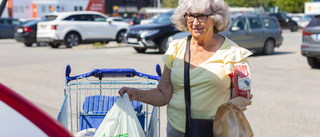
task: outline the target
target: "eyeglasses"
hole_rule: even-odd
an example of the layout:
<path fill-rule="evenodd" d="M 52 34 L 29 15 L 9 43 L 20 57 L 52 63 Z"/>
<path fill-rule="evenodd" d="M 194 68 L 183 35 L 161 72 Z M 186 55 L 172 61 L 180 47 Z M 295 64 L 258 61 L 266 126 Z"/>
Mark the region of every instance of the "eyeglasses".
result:
<path fill-rule="evenodd" d="M 184 16 L 187 22 L 193 22 L 196 17 L 199 23 L 200 22 L 206 22 L 209 15 L 210 16 L 214 14 L 207 15 L 201 14 L 203 15 L 197 15 L 197 16 L 189 14 L 185 14 Z"/>

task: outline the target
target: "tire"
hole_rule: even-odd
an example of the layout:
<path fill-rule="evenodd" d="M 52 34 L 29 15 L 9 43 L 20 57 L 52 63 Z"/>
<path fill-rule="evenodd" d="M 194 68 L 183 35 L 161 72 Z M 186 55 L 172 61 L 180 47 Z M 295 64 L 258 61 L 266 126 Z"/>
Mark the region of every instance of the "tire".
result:
<path fill-rule="evenodd" d="M 135 47 L 133 48 L 139 53 L 145 53 L 146 49 L 147 48 L 143 48 Z"/>
<path fill-rule="evenodd" d="M 57 48 L 62 44 L 56 43 L 49 43 L 49 47 L 50 46 L 53 48 Z"/>
<path fill-rule="evenodd" d="M 27 47 L 31 47 L 33 43 L 25 43 L 23 44 Z"/>
<path fill-rule="evenodd" d="M 272 39 L 267 39 L 264 45 L 262 52 L 262 54 L 266 55 L 270 55 L 274 53 L 275 43 Z"/>
<path fill-rule="evenodd" d="M 290 28 L 291 32 L 294 32 L 298 30 L 298 25 L 294 25 Z"/>
<path fill-rule="evenodd" d="M 168 40 L 168 36 L 165 36 L 162 40 L 160 45 L 159 48 L 159 53 L 163 54 L 167 51 L 168 47 L 168 43 L 167 45 Z"/>
<path fill-rule="evenodd" d="M 320 60 L 318 58 L 314 57 L 307 57 L 308 64 L 313 68 L 320 68 Z"/>
<path fill-rule="evenodd" d="M 126 32 L 125 30 L 120 30 L 122 31 L 118 32 L 116 39 L 116 42 L 119 43 L 124 43 L 125 42 L 124 38 L 125 40 L 124 36 Z"/>
<path fill-rule="evenodd" d="M 71 32 L 72 33 L 68 33 L 65 38 L 65 41 L 64 41 L 66 45 L 67 48 L 73 48 L 71 47 L 79 45 L 81 40 L 79 35 L 77 33 Z"/>

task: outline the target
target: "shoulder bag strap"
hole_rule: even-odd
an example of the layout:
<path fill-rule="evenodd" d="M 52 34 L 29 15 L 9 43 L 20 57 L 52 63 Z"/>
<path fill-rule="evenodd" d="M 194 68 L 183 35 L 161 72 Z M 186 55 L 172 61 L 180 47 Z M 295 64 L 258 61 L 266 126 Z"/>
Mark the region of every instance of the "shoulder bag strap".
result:
<path fill-rule="evenodd" d="M 189 120 L 191 119 L 191 111 L 190 107 L 191 103 L 190 96 L 190 82 L 189 77 L 190 77 L 189 73 L 190 59 L 190 46 L 191 36 L 192 35 L 188 36 L 186 48 L 185 58 L 184 67 L 184 83 L 185 97 L 186 113 L 186 123 L 185 134 L 188 135 L 190 124 Z"/>

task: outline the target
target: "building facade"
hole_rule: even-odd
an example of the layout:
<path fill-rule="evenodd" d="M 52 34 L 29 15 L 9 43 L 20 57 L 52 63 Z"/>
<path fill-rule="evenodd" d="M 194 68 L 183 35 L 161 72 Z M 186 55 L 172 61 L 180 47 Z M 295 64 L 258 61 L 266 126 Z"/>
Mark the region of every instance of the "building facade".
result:
<path fill-rule="evenodd" d="M 130 17 L 135 14 L 139 12 L 139 11 L 142 7 L 146 7 L 153 6 L 155 0 L 105 0 L 105 4 L 106 14 L 113 16 L 116 14 L 121 16 Z"/>

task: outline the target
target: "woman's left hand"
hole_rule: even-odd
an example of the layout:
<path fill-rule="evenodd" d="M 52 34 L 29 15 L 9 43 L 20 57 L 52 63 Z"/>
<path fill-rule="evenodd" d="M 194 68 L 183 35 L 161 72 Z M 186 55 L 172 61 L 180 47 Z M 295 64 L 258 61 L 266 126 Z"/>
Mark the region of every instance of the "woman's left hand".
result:
<path fill-rule="evenodd" d="M 229 103 L 232 103 L 235 107 L 241 111 L 244 111 L 248 108 L 246 108 L 247 106 L 252 104 L 252 103 L 251 99 L 249 99 L 239 96 L 240 97 L 236 97 L 230 100 L 229 99 Z"/>

